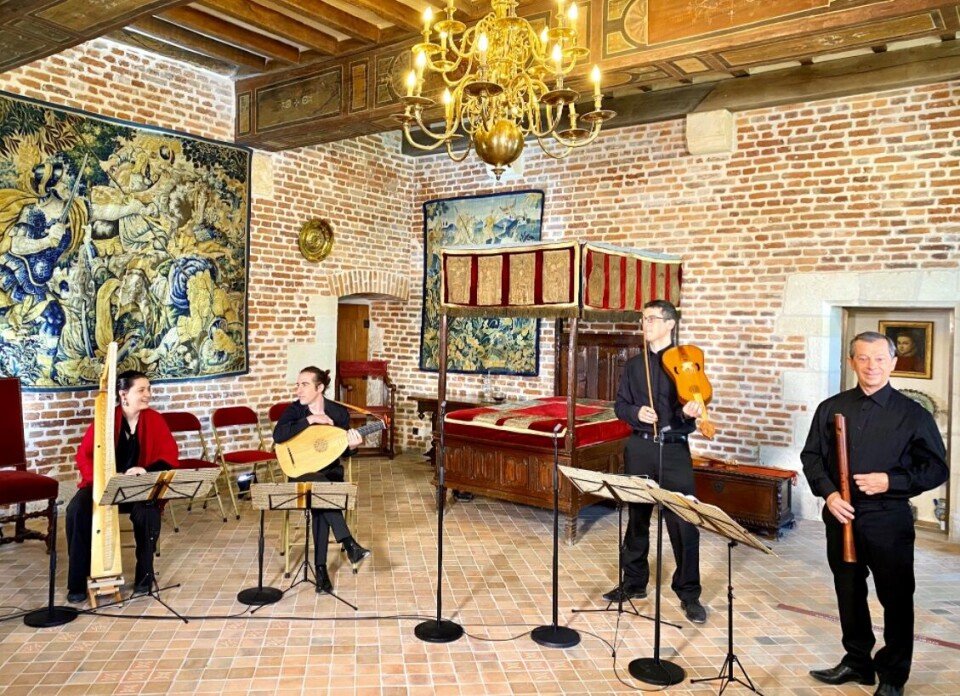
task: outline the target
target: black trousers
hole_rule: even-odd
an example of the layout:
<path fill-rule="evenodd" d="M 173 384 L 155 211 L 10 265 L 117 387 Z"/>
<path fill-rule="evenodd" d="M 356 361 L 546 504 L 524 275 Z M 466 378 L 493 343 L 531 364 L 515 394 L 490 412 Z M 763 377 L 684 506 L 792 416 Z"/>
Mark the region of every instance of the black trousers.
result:
<path fill-rule="evenodd" d="M 69 557 L 68 580 L 68 593 L 86 592 L 91 562 L 93 499 L 92 487 L 79 488 L 67 507 L 66 514 L 66 538 Z M 120 506 L 120 512 L 129 512 L 133 527 L 136 545 L 136 565 L 134 579 L 135 586 L 152 580 L 154 572 L 153 555 L 151 548 L 155 549 L 160 534 L 161 522 L 161 511 L 154 503 L 132 503 Z M 153 544 L 149 543 L 151 532 L 153 536 Z"/>
<path fill-rule="evenodd" d="M 629 439 L 624 452 L 625 472 L 630 475 L 643 475 L 656 480 L 664 489 L 685 494 L 694 494 L 694 485 L 692 463 L 687 442 L 663 445 L 663 478 L 659 478 L 659 460 L 661 447 L 659 443 L 633 435 Z M 670 511 L 664 510 L 664 523 L 667 529 L 676 565 L 670 586 L 682 601 L 698 600 L 702 591 L 699 568 L 699 530 Z M 650 575 L 648 557 L 650 545 L 650 521 L 654 506 L 647 504 L 629 504 L 628 522 L 624 539 L 624 584 L 633 587 L 646 587 Z"/>
<path fill-rule="evenodd" d="M 914 622 L 913 596 L 915 591 L 914 554 L 915 529 L 907 500 L 857 502 L 853 525 L 857 563 L 845 563 L 842 556 L 842 526 L 825 506 L 823 511 L 826 533 L 828 562 L 833 573 L 845 653 L 841 662 L 866 674 L 878 673 L 880 681 L 902 687 L 908 679 L 912 661 Z M 873 572 L 877 597 L 884 610 L 884 646 L 871 658 L 875 640 L 869 608 L 867 577 Z"/>
<path fill-rule="evenodd" d="M 352 536 L 340 510 L 319 510 L 315 509 L 311 511 L 312 517 L 312 531 L 315 549 L 315 565 L 318 569 L 326 566 L 328 540 L 331 528 L 336 542 L 341 543 Z M 344 482 L 344 470 L 341 464 L 335 463 L 318 472 L 303 475 L 299 477 L 291 478 L 290 481 L 301 482 Z"/>

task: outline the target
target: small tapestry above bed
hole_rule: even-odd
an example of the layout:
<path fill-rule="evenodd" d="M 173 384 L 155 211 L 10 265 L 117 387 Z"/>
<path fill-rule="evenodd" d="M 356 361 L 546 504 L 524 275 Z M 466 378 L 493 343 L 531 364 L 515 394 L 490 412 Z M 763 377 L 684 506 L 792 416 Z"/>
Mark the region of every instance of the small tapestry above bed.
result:
<path fill-rule="evenodd" d="M 452 435 L 469 436 L 506 443 L 551 447 L 554 428 L 559 425 L 566 430 L 568 410 L 567 397 L 557 396 L 508 404 L 490 405 L 450 412 L 445 418 L 445 432 Z M 615 416 L 612 402 L 586 399 L 578 399 L 575 408 L 575 445 L 581 447 L 627 437 L 630 433 L 629 427 Z"/>

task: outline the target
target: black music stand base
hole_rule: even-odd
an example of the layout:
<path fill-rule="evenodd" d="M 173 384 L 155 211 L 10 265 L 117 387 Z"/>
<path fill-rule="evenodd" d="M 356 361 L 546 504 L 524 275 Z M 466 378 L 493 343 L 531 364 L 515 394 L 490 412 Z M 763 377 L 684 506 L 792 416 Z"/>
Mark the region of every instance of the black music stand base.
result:
<path fill-rule="evenodd" d="M 725 688 L 732 682 L 739 683 L 760 696 L 763 694 L 754 686 L 741 662 L 734 652 L 733 605 L 734 598 L 732 580 L 732 550 L 738 543 L 731 539 L 728 543 L 728 653 L 726 659 L 717 676 L 710 678 L 692 679 L 691 683 L 719 681 L 720 685 L 718 695 L 722 695 Z M 746 682 L 734 675 L 734 665 L 738 666 Z"/>
<path fill-rule="evenodd" d="M 629 672 L 633 678 L 646 683 L 661 686 L 669 686 L 682 682 L 685 677 L 685 671 L 679 666 L 671 662 L 654 658 L 639 658 L 630 662 L 628 668 Z"/>
<path fill-rule="evenodd" d="M 576 631 L 567 627 L 551 625 L 545 625 L 534 629 L 531 633 L 531 639 L 536 643 L 542 646 L 552 648 L 559 648 L 563 649 L 573 647 L 579 644 L 581 639 L 580 634 Z"/>
<path fill-rule="evenodd" d="M 416 637 L 424 642 L 437 643 L 446 643 L 455 641 L 462 637 L 464 633 L 464 629 L 461 625 L 451 621 L 445 620 L 427 620 L 417 625 L 414 632 Z"/>
<path fill-rule="evenodd" d="M 272 604 L 278 602 L 283 596 L 283 591 L 277 588 L 271 587 L 254 587 L 240 591 L 237 595 L 237 599 L 240 603 L 252 606 L 260 606 Z"/>

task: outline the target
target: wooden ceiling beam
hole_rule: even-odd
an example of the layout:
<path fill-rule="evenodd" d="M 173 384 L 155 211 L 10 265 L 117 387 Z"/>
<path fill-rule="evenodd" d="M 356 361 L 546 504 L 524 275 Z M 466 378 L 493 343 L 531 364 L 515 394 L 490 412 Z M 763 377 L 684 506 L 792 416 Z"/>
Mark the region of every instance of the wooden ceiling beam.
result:
<path fill-rule="evenodd" d="M 246 0 L 201 0 L 200 4 L 223 13 L 235 19 L 250 24 L 270 33 L 280 35 L 302 45 L 313 49 L 326 55 L 337 55 L 339 51 L 339 42 L 334 38 L 283 13 Z"/>
<path fill-rule="evenodd" d="M 179 7 L 164 12 L 159 18 L 205 36 L 272 59 L 292 64 L 300 63 L 300 51 L 295 47 L 232 24 L 217 17 L 189 7 Z"/>
<path fill-rule="evenodd" d="M 396 0 L 351 0 L 351 4 L 364 9 L 407 30 L 419 32 L 422 28 L 422 15 L 411 7 Z"/>
<path fill-rule="evenodd" d="M 273 0 L 274 3 L 306 18 L 313 20 L 330 27 L 364 43 L 378 43 L 382 37 L 381 30 L 376 25 L 363 20 L 348 12 L 343 11 L 321 0 Z"/>
<path fill-rule="evenodd" d="M 229 45 L 218 42 L 156 18 L 143 18 L 127 26 L 128 31 L 147 36 L 168 44 L 215 59 L 249 67 L 262 71 L 266 68 L 266 60 L 260 56 Z"/>

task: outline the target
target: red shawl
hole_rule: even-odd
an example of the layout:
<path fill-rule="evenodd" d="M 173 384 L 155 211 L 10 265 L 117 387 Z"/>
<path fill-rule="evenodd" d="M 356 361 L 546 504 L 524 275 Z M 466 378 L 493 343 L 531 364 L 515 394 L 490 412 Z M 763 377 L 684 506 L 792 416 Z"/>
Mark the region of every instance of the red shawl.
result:
<path fill-rule="evenodd" d="M 179 468 L 178 447 L 164 419 L 158 411 L 147 409 L 140 413 L 136 432 L 139 444 L 139 452 L 138 465 L 145 468 L 160 460 L 167 462 L 173 468 Z M 79 488 L 91 486 L 93 482 L 94 450 L 94 427 L 92 423 L 83 437 L 76 456 L 76 464 L 81 477 Z M 115 436 L 119 438 L 121 428 L 122 408 L 116 407 Z"/>

